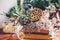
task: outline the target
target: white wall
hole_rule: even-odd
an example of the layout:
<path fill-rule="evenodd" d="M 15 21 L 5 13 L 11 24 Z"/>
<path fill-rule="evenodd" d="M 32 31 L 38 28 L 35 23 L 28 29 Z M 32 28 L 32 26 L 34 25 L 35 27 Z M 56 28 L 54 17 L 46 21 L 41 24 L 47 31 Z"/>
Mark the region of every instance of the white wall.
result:
<path fill-rule="evenodd" d="M 0 3 L 0 12 L 5 11 L 3 12 L 7 12 L 12 6 L 16 4 L 16 0 L 1 0 Z"/>
<path fill-rule="evenodd" d="M 1 29 L 1 24 L 7 20 L 7 18 L 3 12 L 8 12 L 10 8 L 14 6 L 15 4 L 16 6 L 16 0 L 0 0 L 0 27 Z M 2 14 L 4 15 L 1 15 Z"/>

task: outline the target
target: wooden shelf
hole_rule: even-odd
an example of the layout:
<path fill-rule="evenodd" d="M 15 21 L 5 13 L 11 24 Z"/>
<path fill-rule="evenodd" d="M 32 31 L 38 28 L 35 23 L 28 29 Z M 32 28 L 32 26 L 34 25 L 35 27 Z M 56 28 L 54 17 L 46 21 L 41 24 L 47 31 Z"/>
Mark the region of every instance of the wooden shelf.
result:
<path fill-rule="evenodd" d="M 23 30 L 24 33 L 29 34 L 29 33 L 34 34 L 44 34 L 48 35 L 49 33 L 49 31 L 47 30 L 42 29 L 40 30 Z"/>
<path fill-rule="evenodd" d="M 43 35 L 31 34 L 23 34 L 25 35 L 21 36 L 21 38 L 26 39 L 42 39 L 49 40 L 50 38 L 50 36 L 48 35 Z"/>
<path fill-rule="evenodd" d="M 31 40 L 35 39 L 34 40 L 36 39 L 37 40 L 37 39 L 42 40 L 51 40 L 50 36 L 51 37 L 52 36 L 48 35 L 49 31 L 47 30 L 43 30 L 43 29 L 39 31 L 37 30 L 24 30 L 24 34 L 20 34 L 22 35 L 20 37 L 25 40 L 26 39 L 27 40 L 31 39 Z"/>

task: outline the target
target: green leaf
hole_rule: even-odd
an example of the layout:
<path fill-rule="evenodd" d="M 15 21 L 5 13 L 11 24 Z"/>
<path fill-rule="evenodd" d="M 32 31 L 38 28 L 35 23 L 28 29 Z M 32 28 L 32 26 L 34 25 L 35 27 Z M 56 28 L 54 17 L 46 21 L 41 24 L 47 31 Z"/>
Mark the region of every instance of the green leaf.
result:
<path fill-rule="evenodd" d="M 16 12 L 15 7 L 13 7 L 9 10 L 8 14 L 5 15 L 8 17 L 12 17 L 14 12 L 15 14 Z"/>

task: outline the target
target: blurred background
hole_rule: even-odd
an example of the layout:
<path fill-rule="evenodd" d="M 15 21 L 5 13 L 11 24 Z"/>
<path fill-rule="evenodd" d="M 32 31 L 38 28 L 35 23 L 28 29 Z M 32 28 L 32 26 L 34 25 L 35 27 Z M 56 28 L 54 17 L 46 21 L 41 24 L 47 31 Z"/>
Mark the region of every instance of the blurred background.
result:
<path fill-rule="evenodd" d="M 16 5 L 16 0 L 0 0 L 0 28 L 3 28 L 1 26 L 3 22 L 5 22 L 8 18 L 5 14 L 9 12 L 7 11 L 11 10 L 9 9 Z"/>

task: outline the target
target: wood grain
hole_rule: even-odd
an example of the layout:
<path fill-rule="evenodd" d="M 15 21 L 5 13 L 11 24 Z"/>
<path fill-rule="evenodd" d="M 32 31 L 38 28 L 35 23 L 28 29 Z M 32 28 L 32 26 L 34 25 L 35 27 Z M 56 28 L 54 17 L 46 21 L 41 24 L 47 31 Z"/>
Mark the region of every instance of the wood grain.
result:
<path fill-rule="evenodd" d="M 0 40 L 17 40 L 17 37 L 16 36 L 12 36 L 12 34 L 0 34 Z"/>
<path fill-rule="evenodd" d="M 24 34 L 26 35 L 22 36 L 22 38 L 29 39 L 50 39 L 50 36 L 48 35 L 43 35 L 31 34 Z"/>

